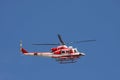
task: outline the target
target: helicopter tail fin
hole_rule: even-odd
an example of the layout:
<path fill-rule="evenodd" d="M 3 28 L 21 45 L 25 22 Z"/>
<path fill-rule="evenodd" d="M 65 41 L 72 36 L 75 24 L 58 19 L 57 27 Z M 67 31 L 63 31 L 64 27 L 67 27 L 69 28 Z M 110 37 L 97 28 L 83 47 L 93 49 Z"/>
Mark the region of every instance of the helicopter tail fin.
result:
<path fill-rule="evenodd" d="M 22 47 L 22 41 L 20 41 L 20 53 L 21 51 L 24 55 L 25 54 L 29 52 L 23 48 Z"/>
<path fill-rule="evenodd" d="M 24 54 L 28 53 L 28 51 L 27 51 L 23 48 L 21 48 L 21 52 Z"/>

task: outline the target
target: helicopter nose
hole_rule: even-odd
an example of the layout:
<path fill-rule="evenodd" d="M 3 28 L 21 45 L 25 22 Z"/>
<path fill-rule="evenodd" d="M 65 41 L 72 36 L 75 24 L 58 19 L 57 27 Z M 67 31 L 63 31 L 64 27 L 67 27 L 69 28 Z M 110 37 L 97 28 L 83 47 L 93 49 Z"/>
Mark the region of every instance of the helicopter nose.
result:
<path fill-rule="evenodd" d="M 85 53 L 79 53 L 83 56 L 85 56 Z"/>

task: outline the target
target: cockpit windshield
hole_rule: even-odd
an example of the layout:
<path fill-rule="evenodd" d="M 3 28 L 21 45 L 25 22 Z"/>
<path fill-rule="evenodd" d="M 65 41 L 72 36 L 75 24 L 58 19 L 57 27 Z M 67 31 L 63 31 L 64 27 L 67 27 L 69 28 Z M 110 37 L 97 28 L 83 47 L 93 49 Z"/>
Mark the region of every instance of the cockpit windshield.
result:
<path fill-rule="evenodd" d="M 74 51 L 76 54 L 78 52 L 77 48 L 75 48 Z"/>

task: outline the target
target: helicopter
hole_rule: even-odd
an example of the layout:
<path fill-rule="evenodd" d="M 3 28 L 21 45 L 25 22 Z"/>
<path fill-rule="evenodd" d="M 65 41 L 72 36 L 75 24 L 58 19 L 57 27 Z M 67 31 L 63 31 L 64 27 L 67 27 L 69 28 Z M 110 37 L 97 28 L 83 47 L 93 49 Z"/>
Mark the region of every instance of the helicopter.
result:
<path fill-rule="evenodd" d="M 86 42 L 97 41 L 95 40 L 90 40 L 78 41 L 74 42 L 66 43 L 62 40 L 62 38 L 60 34 L 57 35 L 60 42 L 61 43 L 53 44 L 32 44 L 35 45 L 55 45 L 53 46 L 57 45 L 57 47 L 55 47 L 51 48 L 50 52 L 29 52 L 25 49 L 22 47 L 22 41 L 20 41 L 20 50 L 24 55 L 29 56 L 37 56 L 48 57 L 53 58 L 58 62 L 62 64 L 70 63 L 74 63 L 78 61 L 77 60 L 82 56 L 85 56 L 85 53 L 81 52 L 78 51 L 77 48 L 73 48 L 72 46 L 68 46 L 65 44 L 70 44 L 77 43 Z"/>

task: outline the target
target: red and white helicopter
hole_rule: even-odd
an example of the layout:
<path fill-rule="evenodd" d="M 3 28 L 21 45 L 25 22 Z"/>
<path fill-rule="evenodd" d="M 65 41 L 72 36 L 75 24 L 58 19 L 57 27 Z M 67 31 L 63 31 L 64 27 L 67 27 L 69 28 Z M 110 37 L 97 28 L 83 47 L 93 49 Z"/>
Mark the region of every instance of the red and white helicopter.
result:
<path fill-rule="evenodd" d="M 22 42 L 20 42 L 20 50 L 24 55 L 31 56 L 41 56 L 46 57 L 55 58 L 57 62 L 58 61 L 60 63 L 74 63 L 78 61 L 75 61 L 81 57 L 81 56 L 85 56 L 85 53 L 80 52 L 76 49 L 78 48 L 74 48 L 71 46 L 67 47 L 69 46 L 66 46 L 66 44 L 68 44 L 68 43 L 64 44 L 66 43 L 62 40 L 62 39 L 60 35 L 58 33 L 58 38 L 60 42 L 59 44 L 32 44 L 35 45 L 60 45 L 58 46 L 50 49 L 52 50 L 49 52 L 29 52 L 22 47 Z M 85 42 L 96 41 L 94 40 L 83 40 L 85 41 L 81 41 L 73 42 L 69 43 L 70 44 L 75 43 Z"/>

